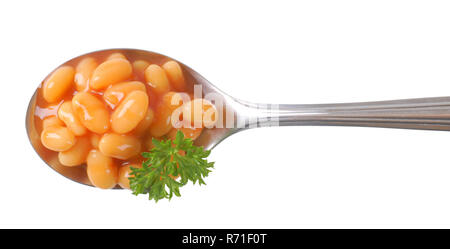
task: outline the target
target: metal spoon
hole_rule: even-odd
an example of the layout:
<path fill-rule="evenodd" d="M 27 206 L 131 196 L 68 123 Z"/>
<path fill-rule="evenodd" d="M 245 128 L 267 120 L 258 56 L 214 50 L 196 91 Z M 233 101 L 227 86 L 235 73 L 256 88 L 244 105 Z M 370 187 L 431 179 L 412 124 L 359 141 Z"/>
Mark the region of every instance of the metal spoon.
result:
<path fill-rule="evenodd" d="M 252 128 L 271 126 L 350 126 L 375 127 L 432 130 L 450 130 L 450 97 L 440 97 L 371 102 L 329 104 L 297 105 L 272 105 L 251 103 L 234 98 L 223 92 L 195 71 L 184 64 L 180 63 L 186 76 L 194 81 L 197 86 L 201 86 L 202 96 L 211 96 L 213 104 L 224 108 L 218 108 L 219 116 L 218 127 L 210 129 L 205 129 L 195 143 L 202 146 L 206 149 L 212 149 L 229 136 L 240 131 Z M 48 165 L 62 175 L 79 183 L 91 185 L 86 175 L 85 166 L 71 167 L 62 166 L 57 160 L 43 157 L 42 148 L 34 121 L 37 90 L 29 102 L 26 118 L 26 126 L 29 139 L 35 150 Z M 164 61 L 172 58 L 156 53 L 142 50 L 128 49 L 119 49 L 120 52 L 139 54 L 150 61 Z M 105 50 L 93 53 L 110 53 L 118 50 Z M 71 61 L 78 59 L 74 57 Z"/>

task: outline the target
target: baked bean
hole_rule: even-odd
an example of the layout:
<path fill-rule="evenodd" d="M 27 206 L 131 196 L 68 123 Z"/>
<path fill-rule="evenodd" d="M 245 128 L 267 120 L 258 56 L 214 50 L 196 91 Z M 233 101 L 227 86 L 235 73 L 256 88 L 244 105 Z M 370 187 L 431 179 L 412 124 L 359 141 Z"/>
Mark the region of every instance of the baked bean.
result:
<path fill-rule="evenodd" d="M 141 149 L 141 145 L 140 140 L 135 137 L 131 136 L 112 133 L 108 133 L 103 135 L 99 143 L 99 150 L 105 155 L 119 159 L 125 160 L 137 155 Z"/>
<path fill-rule="evenodd" d="M 99 150 L 94 149 L 89 152 L 87 159 L 87 174 L 89 179 L 93 185 L 99 188 L 105 189 L 109 189 L 114 187 L 117 183 L 118 173 L 118 168 L 111 157 L 109 157 L 100 152 Z"/>
<path fill-rule="evenodd" d="M 103 89 L 110 85 L 118 83 L 126 80 L 130 78 L 132 74 L 132 67 L 128 60 L 117 58 L 111 59 L 104 62 L 97 67 L 94 71 L 91 78 L 89 83 L 91 88 L 97 90 Z"/>
<path fill-rule="evenodd" d="M 131 176 L 131 167 L 136 168 L 140 168 L 143 166 L 140 164 L 129 164 L 120 167 L 118 175 L 118 183 L 122 188 L 126 189 L 130 189 L 129 177 Z"/>
<path fill-rule="evenodd" d="M 95 133 L 91 133 L 90 136 L 90 140 L 92 147 L 97 149 L 99 148 L 99 144 L 101 137 L 100 135 Z"/>
<path fill-rule="evenodd" d="M 164 70 L 159 66 L 155 64 L 152 64 L 147 67 L 145 71 L 145 78 L 147 82 L 154 90 L 157 94 L 163 94 L 169 91 L 170 89 L 169 81 Z"/>
<path fill-rule="evenodd" d="M 50 103 L 56 102 L 62 99 L 68 90 L 72 87 L 74 80 L 75 71 L 73 67 L 69 66 L 62 66 L 54 71 L 43 84 L 43 96 L 46 101 Z"/>
<path fill-rule="evenodd" d="M 83 91 L 87 91 L 89 88 L 89 81 L 95 69 L 97 68 L 98 64 L 96 60 L 91 57 L 87 57 L 85 58 L 79 62 L 76 68 L 75 81 L 76 90 L 80 92 Z"/>
<path fill-rule="evenodd" d="M 180 91 L 184 91 L 185 89 L 185 81 L 182 70 L 179 64 L 176 62 L 172 60 L 165 63 L 162 66 L 168 78 L 171 85 L 175 90 Z"/>
<path fill-rule="evenodd" d="M 52 116 L 45 118 L 43 121 L 43 129 L 44 129 L 50 126 L 63 126 L 64 124 L 58 117 L 54 116 Z"/>
<path fill-rule="evenodd" d="M 74 135 L 79 136 L 83 135 L 86 133 L 86 129 L 83 125 L 78 119 L 78 118 L 74 113 L 72 107 L 72 103 L 71 101 L 67 101 L 62 104 L 61 105 L 58 110 L 58 116 L 60 120 L 64 122 L 68 129 L 72 131 Z"/>
<path fill-rule="evenodd" d="M 143 74 L 146 68 L 151 64 L 144 60 L 137 60 L 135 61 L 134 61 L 132 65 L 133 65 L 133 69 L 138 73 Z"/>
<path fill-rule="evenodd" d="M 129 93 L 113 113 L 111 119 L 111 124 L 112 130 L 116 132 L 121 134 L 129 132 L 135 128 L 143 119 L 147 113 L 148 105 L 148 98 L 146 93 L 142 91 L 134 91 Z"/>
<path fill-rule="evenodd" d="M 117 52 L 116 53 L 112 53 L 111 56 L 110 54 L 106 60 L 117 59 L 126 59 L 125 55 L 121 54 L 123 53 Z"/>
<path fill-rule="evenodd" d="M 201 134 L 203 129 L 203 128 L 185 127 L 180 128 L 180 129 L 183 133 L 186 138 L 191 138 L 193 140 L 197 139 Z"/>
<path fill-rule="evenodd" d="M 76 140 L 74 135 L 68 128 L 61 126 L 54 125 L 47 127 L 42 131 L 41 136 L 41 141 L 44 146 L 49 149 L 55 151 L 65 151 L 71 148 L 75 144 Z"/>
<path fill-rule="evenodd" d="M 185 138 L 189 138 L 193 140 L 194 140 L 199 137 L 203 129 L 204 128 L 198 128 L 190 127 L 186 126 L 188 127 L 182 127 L 177 129 L 173 128 L 168 134 L 167 132 L 167 137 L 173 140 L 174 139 L 176 138 L 176 135 L 178 131 L 181 131 L 183 134 Z"/>
<path fill-rule="evenodd" d="M 146 90 L 145 86 L 142 82 L 136 81 L 132 81 L 128 82 L 118 83 L 107 88 L 104 93 L 103 97 L 105 101 L 113 107 L 114 107 L 127 95 L 133 91 L 141 91 L 145 92 Z"/>
<path fill-rule="evenodd" d="M 89 93 L 85 92 L 80 92 L 75 95 L 72 100 L 72 107 L 74 112 L 83 125 L 89 130 L 93 132 L 101 134 L 106 132 L 110 126 L 110 116 L 108 111 L 102 101 L 97 98 L 93 95 Z"/>
<path fill-rule="evenodd" d="M 181 131 L 183 134 L 185 138 L 189 138 L 193 140 L 197 139 L 200 135 L 203 129 L 203 128 L 185 127 L 180 127 L 182 128 L 175 129 L 175 128 L 170 131 L 167 135 L 171 140 L 175 139 L 177 131 Z"/>
<path fill-rule="evenodd" d="M 171 113 L 171 122 L 173 127 L 178 128 L 183 125 L 182 124 L 183 117 L 182 119 L 183 108 L 182 107 L 184 103 L 188 103 L 190 101 L 190 97 L 187 93 L 177 92 L 172 92 L 172 91 L 167 93 L 163 96 L 162 103 L 162 104 L 166 106 L 170 109 Z"/>
<path fill-rule="evenodd" d="M 133 131 L 133 135 L 140 137 L 144 135 L 148 130 L 148 129 L 152 122 L 154 117 L 154 113 L 152 109 L 150 108 L 148 108 L 147 112 L 143 119 L 139 123 Z"/>
<path fill-rule="evenodd" d="M 191 100 L 189 95 L 187 93 L 179 92 L 175 92 L 171 91 L 164 94 L 163 99 L 163 104 L 167 106 L 171 109 L 174 110 L 181 106 L 185 103 L 187 103 Z"/>
<path fill-rule="evenodd" d="M 192 125 L 196 128 L 204 127 L 208 128 L 212 128 L 217 121 L 218 116 L 217 111 L 210 101 L 203 99 L 195 99 L 183 105 L 183 120 L 184 120 Z"/>
<path fill-rule="evenodd" d="M 172 109 L 167 106 L 163 104 L 157 107 L 155 114 L 154 119 L 149 129 L 150 133 L 151 136 L 156 137 L 160 137 L 164 135 L 169 132 L 172 128 L 171 120 L 172 110 Z"/>
<path fill-rule="evenodd" d="M 79 137 L 76 142 L 69 150 L 65 151 L 59 152 L 58 157 L 61 164 L 67 166 L 77 166 L 81 164 L 86 162 L 87 156 L 91 148 L 90 139 L 87 137 Z"/>
<path fill-rule="evenodd" d="M 167 92 L 163 97 L 162 103 L 157 107 L 155 114 L 154 120 L 150 128 L 150 134 L 154 137 L 160 137 L 168 133 L 172 128 L 172 114 L 175 110 L 183 105 L 183 101 L 187 101 L 189 98 L 187 94 L 174 92 Z M 178 121 L 181 121 L 181 118 L 179 117 Z M 177 120 L 173 120 L 173 122 L 177 122 Z"/>

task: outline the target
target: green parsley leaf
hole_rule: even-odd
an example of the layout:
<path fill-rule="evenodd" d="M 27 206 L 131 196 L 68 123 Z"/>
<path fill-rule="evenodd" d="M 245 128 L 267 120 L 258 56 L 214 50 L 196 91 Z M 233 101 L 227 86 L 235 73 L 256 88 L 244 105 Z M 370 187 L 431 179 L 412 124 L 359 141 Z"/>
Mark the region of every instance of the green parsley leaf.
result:
<path fill-rule="evenodd" d="M 181 196 L 179 188 L 185 185 L 190 181 L 194 184 L 198 182 L 200 186 L 205 183 L 203 178 L 207 177 L 214 165 L 214 162 L 208 162 L 206 158 L 210 155 L 210 150 L 204 150 L 203 147 L 195 146 L 191 138 L 185 138 L 182 132 L 178 131 L 174 140 L 167 139 L 159 141 L 156 139 L 152 139 L 154 147 L 151 151 L 142 153 L 147 160 L 143 162 L 142 168 L 136 168 L 132 167 L 129 179 L 130 183 L 130 187 L 134 195 L 144 194 L 148 194 L 149 200 L 155 200 L 156 203 L 161 199 L 171 199 L 174 195 L 179 197 Z M 179 176 L 178 178 L 173 176 Z"/>

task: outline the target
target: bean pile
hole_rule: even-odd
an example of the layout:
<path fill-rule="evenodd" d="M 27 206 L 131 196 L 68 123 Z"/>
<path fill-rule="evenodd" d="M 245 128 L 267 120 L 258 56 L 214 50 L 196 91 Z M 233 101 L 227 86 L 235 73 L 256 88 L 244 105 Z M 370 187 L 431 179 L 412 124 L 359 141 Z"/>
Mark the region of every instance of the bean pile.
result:
<path fill-rule="evenodd" d="M 193 83 L 186 80 L 182 66 L 174 60 L 165 60 L 148 61 L 128 52 L 115 51 L 111 53 L 90 54 L 78 58 L 59 67 L 46 78 L 39 88 L 35 113 L 36 126 L 40 131 L 40 141 L 46 149 L 44 153 L 56 153 L 60 163 L 66 167 L 86 167 L 87 175 L 92 185 L 103 189 L 114 188 L 118 183 L 121 188 L 129 188 L 130 167 L 140 167 L 143 160 L 140 153 L 152 149 L 152 138 L 173 138 L 179 129 L 187 137 L 194 139 L 198 138 L 204 129 L 209 128 L 215 123 L 216 109 L 208 100 L 193 97 Z M 182 127 L 174 128 L 172 114 L 179 113 L 179 122 L 183 123 Z M 212 119 L 205 119 L 203 114 L 208 114 Z M 195 114 L 195 110 L 200 110 L 200 115 Z"/>

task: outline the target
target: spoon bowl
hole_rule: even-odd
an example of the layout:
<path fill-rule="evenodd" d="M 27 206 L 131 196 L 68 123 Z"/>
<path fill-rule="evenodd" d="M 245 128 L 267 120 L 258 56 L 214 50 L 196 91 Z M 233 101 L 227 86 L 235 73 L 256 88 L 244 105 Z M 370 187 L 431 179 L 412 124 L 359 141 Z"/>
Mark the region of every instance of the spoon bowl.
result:
<path fill-rule="evenodd" d="M 93 186 L 87 177 L 85 164 L 75 167 L 68 167 L 61 164 L 56 156 L 43 146 L 40 140 L 40 134 L 43 128 L 39 126 L 37 120 L 42 120 L 50 115 L 55 115 L 58 106 L 55 108 L 42 108 L 37 104 L 43 96 L 39 96 L 39 90 L 42 88 L 44 80 L 50 76 L 48 75 L 42 81 L 30 99 L 26 115 L 26 128 L 29 140 L 34 149 L 43 161 L 50 167 L 60 174 L 67 178 L 82 184 Z M 240 105 L 237 100 L 224 93 L 192 69 L 181 62 L 177 61 L 182 68 L 184 76 L 189 87 L 199 86 L 202 97 L 206 95 L 219 97 L 223 103 L 224 107 L 220 110 L 220 114 L 226 112 L 234 118 L 235 114 L 234 107 L 238 108 Z M 119 52 L 130 58 L 150 61 L 155 64 L 174 59 L 158 53 L 143 50 L 133 49 L 109 49 L 89 53 L 73 58 L 59 65 L 75 65 L 83 58 L 87 56 L 94 56 L 98 58 L 104 58 L 108 55 L 114 53 Z M 197 146 L 202 146 L 206 149 L 212 149 L 228 136 L 238 131 L 235 127 L 228 128 L 223 125 L 218 125 L 218 128 L 209 129 L 205 129 L 198 138 L 194 142 Z M 224 120 L 217 121 L 224 123 Z M 220 118 L 223 115 L 219 114 Z"/>

